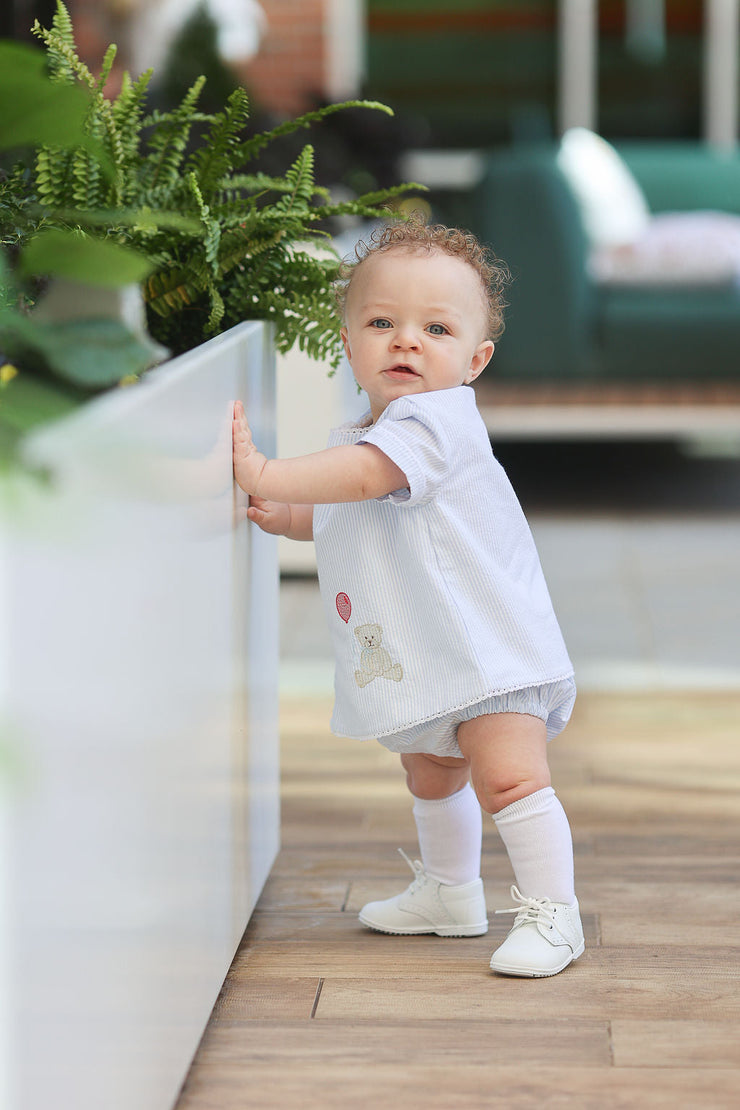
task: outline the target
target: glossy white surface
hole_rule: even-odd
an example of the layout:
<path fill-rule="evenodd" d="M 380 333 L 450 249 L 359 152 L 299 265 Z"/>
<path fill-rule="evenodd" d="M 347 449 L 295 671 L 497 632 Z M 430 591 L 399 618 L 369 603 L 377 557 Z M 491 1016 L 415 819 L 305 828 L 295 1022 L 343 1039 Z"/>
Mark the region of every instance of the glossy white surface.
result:
<path fill-rule="evenodd" d="M 13 976 L 11 991 L 18 1032 L 12 1055 L 18 1110 L 164 1110 L 173 1104 L 248 918 L 279 847 L 277 700 L 278 658 L 278 584 L 276 543 L 245 521 L 244 502 L 233 495 L 230 429 L 232 400 L 244 398 L 258 443 L 274 453 L 274 361 L 261 324 L 245 324 L 157 371 L 142 385 L 107 397 L 35 439 L 32 455 L 51 469 L 52 484 L 25 501 L 4 541 L 8 711 L 27 769 L 14 790 L 7 884 Z"/>

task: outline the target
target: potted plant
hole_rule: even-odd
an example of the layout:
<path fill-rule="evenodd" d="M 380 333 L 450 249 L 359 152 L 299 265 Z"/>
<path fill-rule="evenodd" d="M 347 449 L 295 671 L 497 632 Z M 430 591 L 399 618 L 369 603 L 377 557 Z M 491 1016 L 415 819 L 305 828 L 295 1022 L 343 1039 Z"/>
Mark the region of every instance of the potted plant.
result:
<path fill-rule="evenodd" d="M 327 218 L 350 212 L 374 218 L 397 189 L 334 205 L 314 183 L 311 146 L 306 146 L 279 177 L 249 171 L 250 160 L 265 146 L 338 110 L 336 105 L 244 140 L 240 134 L 249 106 L 239 89 L 215 116 L 198 112 L 198 81 L 174 111 L 146 113 L 146 73 L 108 101 L 103 91 L 114 48 L 96 78 L 78 60 L 67 10 L 59 3 L 52 29 L 35 29 L 47 48 L 53 101 L 43 107 L 41 132 L 22 134 L 37 152 L 0 182 L 4 252 L 0 286 L 0 436 L 6 461 L 0 563 L 0 660 L 4 677 L 3 739 L 22 766 L 12 798 L 12 881 L 0 891 L 10 928 L 0 958 L 14 962 L 18 1035 L 13 1069 L 24 1107 L 171 1106 L 279 843 L 276 707 L 278 581 L 273 538 L 233 523 L 245 514 L 232 489 L 230 442 L 231 401 L 244 396 L 257 434 L 268 447 L 275 432 L 273 354 L 294 344 L 331 362 L 340 355 L 335 321 L 327 293 L 337 259 L 305 243 L 329 243 L 321 227 Z M 101 287 L 128 288 L 133 282 L 143 296 L 148 332 L 133 316 L 89 318 Z M 85 89 L 75 126 L 61 127 L 69 96 Z M 177 356 L 145 374 L 167 349 Z"/>
<path fill-rule="evenodd" d="M 96 78 L 76 54 L 72 24 L 64 4 L 57 0 L 57 12 L 50 30 L 35 24 L 34 31 L 46 46 L 54 95 L 85 90 L 89 97 L 84 128 L 86 146 L 40 145 L 32 171 L 20 166 L 0 186 L 4 222 L 13 228 L 11 239 L 26 275 L 41 273 L 79 282 L 89 272 L 97 285 L 123 283 L 145 271 L 142 288 L 151 336 L 175 356 L 250 318 L 272 323 L 276 350 L 286 351 L 296 344 L 311 356 L 337 364 L 341 354 L 337 323 L 328 291 L 338 265 L 322 224 L 345 214 L 374 219 L 387 215 L 390 200 L 416 186 L 405 185 L 372 192 L 347 202 L 331 203 L 326 190 L 314 184 L 314 148 L 307 143 L 281 177 L 250 171 L 250 164 L 268 145 L 350 107 L 389 112 L 387 106 L 363 100 L 328 106 L 243 140 L 242 132 L 249 115 L 247 94 L 237 86 L 220 113 L 204 114 L 197 109 L 205 78 L 196 80 L 177 107 L 167 112 L 145 110 L 151 70 L 134 81 L 125 73 L 120 94 L 111 101 L 103 92 L 117 49 L 110 46 Z M 17 359 L 30 347 L 50 375 L 77 388 L 97 390 L 113 383 L 72 380 L 73 370 L 52 353 L 53 344 L 34 346 L 27 330 L 20 335 L 0 319 L 0 343 Z M 13 406 L 12 392 L 5 396 L 0 421 L 7 421 Z M 124 380 L 139 373 L 133 353 Z M 152 353 L 138 352 L 138 363 L 150 363 Z"/>

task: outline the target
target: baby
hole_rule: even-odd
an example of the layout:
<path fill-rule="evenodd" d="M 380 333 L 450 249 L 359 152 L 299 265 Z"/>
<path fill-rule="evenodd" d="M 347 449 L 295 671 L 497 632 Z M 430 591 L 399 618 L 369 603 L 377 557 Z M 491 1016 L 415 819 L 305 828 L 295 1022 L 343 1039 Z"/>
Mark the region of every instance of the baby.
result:
<path fill-rule="evenodd" d="M 502 294 L 507 272 L 467 233 L 414 220 L 377 231 L 344 268 L 337 295 L 343 318 L 342 341 L 355 377 L 371 405 L 364 418 L 333 431 L 326 450 L 293 459 L 269 460 L 255 448 L 240 402 L 234 411 L 234 469 L 237 482 L 250 496 L 249 518 L 267 532 L 315 541 L 320 586 L 337 656 L 333 732 L 362 740 L 373 738 L 400 756 L 413 802 L 421 859 L 411 865 L 416 877 L 401 895 L 364 905 L 359 920 L 368 928 L 391 934 L 481 935 L 489 929 L 480 871 L 483 810 L 492 815 L 513 867 L 513 926 L 489 964 L 499 974 L 529 977 L 557 975 L 585 950 L 574 885 L 573 848 L 567 817 L 551 786 L 546 744 L 566 726 L 575 698 L 573 672 L 553 610 L 529 528 L 508 479 L 495 458 L 470 385 L 487 366 L 502 328 Z"/>

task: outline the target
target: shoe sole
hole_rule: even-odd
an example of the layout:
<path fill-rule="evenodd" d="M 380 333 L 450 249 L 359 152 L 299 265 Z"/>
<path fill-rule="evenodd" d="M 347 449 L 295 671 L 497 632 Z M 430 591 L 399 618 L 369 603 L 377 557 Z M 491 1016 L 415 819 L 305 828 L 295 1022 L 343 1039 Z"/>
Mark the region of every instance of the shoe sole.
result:
<path fill-rule="evenodd" d="M 488 922 L 470 926 L 455 926 L 435 928 L 422 926 L 401 928 L 391 928 L 380 925 L 364 917 L 360 914 L 359 919 L 362 924 L 371 930 L 388 935 L 436 935 L 442 937 L 468 937 L 484 935 L 488 932 Z"/>
<path fill-rule="evenodd" d="M 527 968 L 508 966 L 494 963 L 492 958 L 490 965 L 491 970 L 499 974 L 511 977 L 516 977 L 539 978 L 550 977 L 558 974 L 581 956 L 585 950 L 585 943 L 584 941 L 575 952 L 558 967 L 546 970 Z"/>

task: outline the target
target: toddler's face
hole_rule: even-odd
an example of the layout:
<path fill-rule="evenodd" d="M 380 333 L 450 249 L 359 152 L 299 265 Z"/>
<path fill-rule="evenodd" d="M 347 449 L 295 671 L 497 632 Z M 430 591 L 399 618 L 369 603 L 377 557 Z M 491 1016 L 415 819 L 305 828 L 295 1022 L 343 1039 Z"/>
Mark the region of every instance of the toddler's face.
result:
<path fill-rule="evenodd" d="M 484 338 L 486 315 L 483 293 L 477 273 L 463 261 L 439 251 L 429 253 L 397 248 L 367 257 L 354 272 L 346 298 L 346 322 L 342 332 L 345 349 L 357 381 L 369 396 L 373 420 L 377 420 L 389 403 L 398 397 L 453 387 L 472 382 L 483 369 L 493 353 L 493 342 Z"/>

